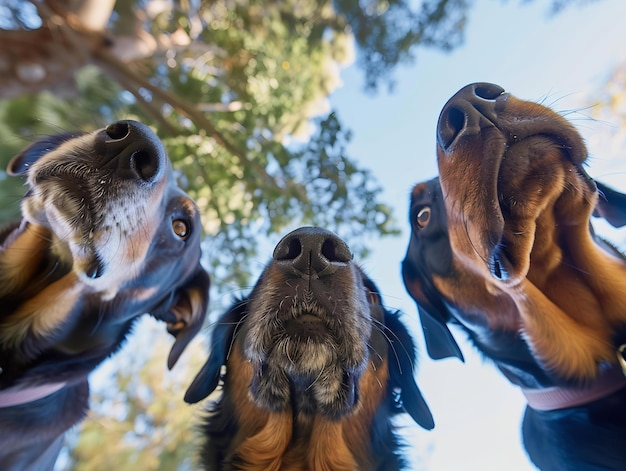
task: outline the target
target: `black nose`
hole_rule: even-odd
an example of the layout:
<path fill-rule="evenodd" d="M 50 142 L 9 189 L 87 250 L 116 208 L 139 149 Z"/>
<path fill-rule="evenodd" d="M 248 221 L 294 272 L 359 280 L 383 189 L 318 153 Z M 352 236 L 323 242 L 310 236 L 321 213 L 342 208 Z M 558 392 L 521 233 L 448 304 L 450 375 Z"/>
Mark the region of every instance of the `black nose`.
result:
<path fill-rule="evenodd" d="M 148 127 L 136 121 L 125 120 L 116 122 L 106 127 L 99 137 L 100 143 L 103 147 L 99 147 L 104 168 L 114 169 L 116 175 L 122 178 L 137 179 L 150 183 L 156 181 L 163 172 L 166 165 L 166 152 L 160 140 Z"/>
<path fill-rule="evenodd" d="M 273 254 L 274 260 L 290 266 L 298 275 L 306 277 L 321 277 L 333 274 L 338 268 L 346 265 L 352 258 L 352 254 L 347 244 L 331 231 L 316 227 L 302 227 L 288 234 L 277 244 Z"/>
<path fill-rule="evenodd" d="M 500 86 L 488 83 L 475 83 L 466 86 L 456 93 L 445 105 L 439 117 L 437 129 L 437 138 L 439 146 L 447 151 L 460 135 L 479 133 L 483 124 L 493 122 L 496 99 L 504 93 L 504 89 Z"/>

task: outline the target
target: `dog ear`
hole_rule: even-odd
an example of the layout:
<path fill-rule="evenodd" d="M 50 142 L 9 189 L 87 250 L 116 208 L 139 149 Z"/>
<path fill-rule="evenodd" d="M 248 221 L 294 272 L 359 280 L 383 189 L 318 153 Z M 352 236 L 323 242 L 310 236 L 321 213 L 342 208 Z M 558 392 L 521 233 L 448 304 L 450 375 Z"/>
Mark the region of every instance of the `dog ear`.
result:
<path fill-rule="evenodd" d="M 463 362 L 464 358 L 462 353 L 447 325 L 447 321 L 452 317 L 437 295 L 435 289 L 421 281 L 415 280 L 411 282 L 409 291 L 417 306 L 424 336 L 427 352 L 431 358 L 437 360 L 451 357 L 455 357 Z M 437 305 L 435 305 L 429 300 L 434 299 Z"/>
<path fill-rule="evenodd" d="M 81 133 L 64 133 L 45 137 L 41 140 L 31 144 L 11 159 L 7 168 L 7 174 L 14 176 L 26 173 L 32 164 L 33 164 L 42 157 L 59 147 L 63 143 L 81 135 Z"/>
<path fill-rule="evenodd" d="M 391 390 L 394 394 L 394 408 L 404 410 L 412 417 L 415 422 L 425 429 L 430 430 L 434 428 L 434 420 L 431 412 L 414 378 L 414 367 L 416 363 L 416 349 L 413 339 L 405 327 L 400 321 L 398 315 L 385 311 L 385 327 L 392 331 L 391 335 L 387 335 L 390 351 L 388 358 L 390 384 Z"/>
<path fill-rule="evenodd" d="M 185 284 L 175 290 L 160 307 L 152 312 L 152 316 L 167 323 L 167 331 L 175 337 L 175 341 L 170 351 L 167 362 L 168 369 L 172 368 L 186 347 L 197 334 L 203 325 L 206 317 L 209 297 L 210 279 L 209 275 L 199 264 L 196 270 Z"/>
<path fill-rule="evenodd" d="M 247 298 L 239 301 L 220 317 L 212 333 L 210 345 L 210 352 L 209 357 L 188 388 L 184 397 L 185 402 L 191 404 L 199 402 L 211 394 L 217 387 L 219 382 L 222 366 L 226 364 L 230 350 L 237 328 L 246 312 Z"/>
<path fill-rule="evenodd" d="M 464 363 L 464 357 L 459 347 L 447 325 L 443 315 L 435 308 L 431 306 L 427 309 L 418 304 L 418 310 L 428 354 L 433 359 L 437 360 L 451 357 L 455 357 Z M 435 316 L 431 312 L 437 313 Z"/>
<path fill-rule="evenodd" d="M 602 217 L 614 227 L 621 227 L 626 225 L 626 195 L 623 194 L 614 190 L 600 182 L 596 181 L 599 194 L 598 204 L 594 210 L 593 215 L 597 217 Z"/>

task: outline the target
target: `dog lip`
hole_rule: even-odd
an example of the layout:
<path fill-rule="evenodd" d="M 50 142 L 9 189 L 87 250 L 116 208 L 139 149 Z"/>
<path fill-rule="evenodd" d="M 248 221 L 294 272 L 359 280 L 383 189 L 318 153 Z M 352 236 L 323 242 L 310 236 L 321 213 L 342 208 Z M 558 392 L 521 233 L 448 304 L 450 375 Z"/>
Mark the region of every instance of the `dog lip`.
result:
<path fill-rule="evenodd" d="M 88 278 L 93 280 L 101 277 L 104 273 L 105 269 L 104 265 L 98 256 L 94 255 L 93 259 L 92 259 L 84 270 L 85 274 Z"/>
<path fill-rule="evenodd" d="M 507 159 L 507 154 L 513 146 L 531 138 L 543 137 L 553 142 L 555 147 L 559 147 L 567 160 L 587 183 L 591 189 L 595 192 L 595 185 L 593 181 L 587 174 L 582 165 L 586 158 L 586 147 L 576 131 L 566 121 L 559 119 L 552 113 L 542 113 L 538 111 L 522 113 L 516 112 L 517 102 L 508 103 L 516 98 L 506 92 L 496 99 L 496 119 L 493 126 L 498 129 L 506 144 L 502 151 L 489 160 L 493 173 L 485 183 L 494 188 L 495 193 L 491 199 L 496 202 L 496 206 L 493 210 L 491 218 L 495 223 L 489 225 L 491 229 L 485 239 L 488 243 L 488 269 L 496 280 L 507 282 L 515 270 L 516 261 L 507 255 L 506 248 L 502 244 L 505 227 L 505 204 L 502 196 L 506 194 L 506 190 L 501 188 L 499 184 L 508 180 L 501 177 L 503 171 L 510 168 Z M 501 227 L 494 231 L 497 227 L 496 218 L 501 222 Z M 513 107 L 512 112 L 508 107 Z"/>
<path fill-rule="evenodd" d="M 491 255 L 489 262 L 489 268 L 492 276 L 498 280 L 503 281 L 507 281 L 509 278 L 509 273 L 510 263 L 506 257 L 501 251 L 499 246 L 496 246 Z"/>

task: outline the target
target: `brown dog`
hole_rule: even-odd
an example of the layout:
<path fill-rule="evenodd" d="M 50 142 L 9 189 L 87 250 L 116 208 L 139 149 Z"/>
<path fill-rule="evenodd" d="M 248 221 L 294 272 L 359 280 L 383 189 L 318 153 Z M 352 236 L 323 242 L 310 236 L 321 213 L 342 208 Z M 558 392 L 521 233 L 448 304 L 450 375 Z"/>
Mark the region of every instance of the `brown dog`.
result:
<path fill-rule="evenodd" d="M 626 456 L 626 388 L 624 352 L 626 341 L 626 263 L 623 256 L 614 246 L 596 237 L 589 223 L 593 212 L 619 227 L 626 222 L 626 197 L 591 179 L 582 168 L 588 154 L 581 136 L 563 117 L 541 105 L 516 99 L 494 84 L 473 84 L 462 89 L 444 106 L 438 122 L 437 137 L 440 178 L 415 186 L 411 199 L 412 236 L 402 268 L 407 289 L 418 305 L 429 352 L 433 358 L 462 355 L 445 323 L 459 323 L 479 349 L 514 383 L 522 387 L 530 404 L 524 420 L 524 443 L 533 461 L 543 469 L 563 470 L 624 469 Z"/>
<path fill-rule="evenodd" d="M 119 121 L 102 130 L 87 134 L 72 133 L 48 137 L 30 146 L 11 161 L 8 173 L 27 175 L 29 189 L 22 203 L 23 220 L 0 233 L 0 465 L 3 470 L 52 470 L 65 431 L 84 417 L 88 406 L 88 375 L 95 367 L 119 348 L 136 320 L 145 312 L 168 323 L 168 330 L 176 337 L 167 364 L 171 368 L 205 320 L 208 299 L 209 277 L 200 264 L 201 225 L 196 204 L 177 186 L 163 145 L 149 128 L 134 121 Z"/>
<path fill-rule="evenodd" d="M 204 440 L 201 460 L 206 469 L 235 470 L 397 470 L 403 465 L 391 418 L 404 410 L 418 423 L 428 430 L 434 426 L 431 414 L 414 380 L 415 350 L 413 341 L 397 314 L 384 309 L 376 287 L 354 262 L 348 246 L 333 233 L 319 228 L 304 227 L 292 232 L 279 242 L 269 263 L 249 296 L 237 302 L 219 319 L 212 336 L 211 355 L 187 392 L 186 401 L 196 402 L 211 394 L 222 380 L 221 398 L 213 405 L 202 429 Z"/>

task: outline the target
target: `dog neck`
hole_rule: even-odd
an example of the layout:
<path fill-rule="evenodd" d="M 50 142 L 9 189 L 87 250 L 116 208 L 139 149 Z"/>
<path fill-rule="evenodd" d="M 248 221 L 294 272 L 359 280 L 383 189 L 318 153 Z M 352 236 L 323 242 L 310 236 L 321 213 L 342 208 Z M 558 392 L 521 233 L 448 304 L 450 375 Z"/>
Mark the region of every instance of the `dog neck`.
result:
<path fill-rule="evenodd" d="M 68 384 L 65 382 L 54 382 L 56 383 L 51 383 L 23 388 L 11 388 L 6 390 L 0 391 L 0 408 L 17 406 L 37 401 L 51 395 L 60 390 Z"/>
<path fill-rule="evenodd" d="M 0 265 L 2 269 L 0 276 L 0 297 L 4 302 L 3 310 L 9 301 L 15 305 L 39 292 L 44 287 L 66 275 L 71 270 L 72 262 L 71 255 L 63 248 L 63 244 L 48 228 L 23 221 L 6 235 L 0 247 Z"/>
<path fill-rule="evenodd" d="M 549 411 L 581 406 L 603 398 L 626 387 L 626 372 L 619 366 L 612 366 L 600 372 L 594 380 L 585 386 L 579 388 L 571 387 L 553 387 L 538 389 L 521 388 L 524 394 L 530 407 L 536 410 L 543 411 Z"/>

